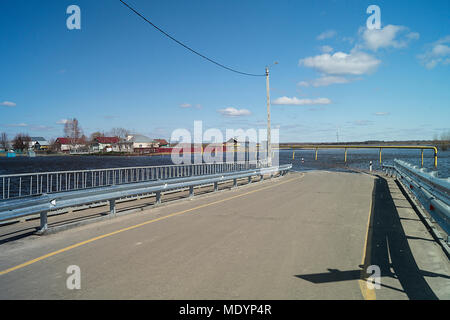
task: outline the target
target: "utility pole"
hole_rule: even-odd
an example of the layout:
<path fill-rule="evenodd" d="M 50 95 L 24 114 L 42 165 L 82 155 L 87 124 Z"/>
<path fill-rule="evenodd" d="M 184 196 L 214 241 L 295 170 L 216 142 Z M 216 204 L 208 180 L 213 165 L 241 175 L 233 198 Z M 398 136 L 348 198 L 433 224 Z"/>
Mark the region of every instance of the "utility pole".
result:
<path fill-rule="evenodd" d="M 270 96 L 269 75 L 269 69 L 270 68 L 266 67 L 266 80 L 267 100 L 267 117 L 268 121 L 267 128 L 267 165 L 270 166 L 272 165 L 272 156 L 271 135 L 271 130 L 270 109 Z"/>

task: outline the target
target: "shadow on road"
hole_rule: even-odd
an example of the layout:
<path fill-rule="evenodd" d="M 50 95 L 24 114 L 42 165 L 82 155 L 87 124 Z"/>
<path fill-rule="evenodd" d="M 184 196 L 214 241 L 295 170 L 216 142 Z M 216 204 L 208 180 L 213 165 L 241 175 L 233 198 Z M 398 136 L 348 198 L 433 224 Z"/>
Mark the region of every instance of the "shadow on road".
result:
<path fill-rule="evenodd" d="M 317 284 L 353 280 L 366 279 L 371 275 L 364 272 L 369 265 L 376 265 L 380 267 L 381 273 L 381 286 L 392 290 L 404 292 L 410 300 L 437 300 L 438 298 L 429 286 L 423 276 L 432 277 L 440 277 L 449 279 L 449 276 L 420 270 L 417 265 L 408 243 L 408 238 L 413 238 L 406 235 L 402 226 L 399 215 L 391 195 L 387 181 L 379 175 L 375 182 L 373 197 L 372 219 L 370 229 L 368 243 L 366 250 L 367 254 L 365 263 L 354 270 L 346 271 L 340 271 L 336 269 L 327 269 L 329 272 L 313 274 L 297 275 L 295 277 Z M 383 284 L 383 277 L 397 278 L 401 285 L 403 290 L 400 290 Z"/>

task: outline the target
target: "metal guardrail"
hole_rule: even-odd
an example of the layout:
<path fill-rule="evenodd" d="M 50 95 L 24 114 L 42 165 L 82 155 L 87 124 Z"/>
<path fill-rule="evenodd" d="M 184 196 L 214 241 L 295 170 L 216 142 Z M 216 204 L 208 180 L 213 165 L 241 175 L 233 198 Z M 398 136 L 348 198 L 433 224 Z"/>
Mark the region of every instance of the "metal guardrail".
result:
<path fill-rule="evenodd" d="M 251 183 L 251 177 L 258 176 L 262 177 L 268 174 L 272 175 L 278 172 L 284 175 L 292 168 L 292 164 L 274 167 L 264 168 L 258 168 L 237 172 L 219 173 L 207 175 L 176 178 L 163 180 L 138 182 L 123 184 L 106 186 L 93 189 L 86 189 L 48 194 L 44 194 L 30 198 L 18 199 L 12 199 L 0 202 L 0 221 L 5 221 L 31 215 L 40 214 L 40 232 L 47 230 L 47 216 L 48 212 L 54 211 L 66 208 L 79 206 L 101 202 L 109 201 L 110 209 L 110 214 L 115 215 L 116 212 L 115 205 L 116 200 L 128 197 L 149 194 L 155 194 L 157 205 L 161 200 L 161 192 L 173 190 L 189 188 L 189 195 L 194 196 L 194 187 L 198 186 L 214 184 L 214 191 L 218 191 L 218 183 L 234 180 L 234 186 L 237 186 L 237 179 L 248 178 Z"/>
<path fill-rule="evenodd" d="M 394 160 L 394 166 L 383 165 L 383 169 L 389 176 L 394 176 L 401 180 L 405 186 L 407 186 L 417 199 L 436 221 L 439 225 L 447 234 L 447 242 L 450 240 L 448 236 L 450 233 L 450 178 L 444 179 L 437 177 L 437 171 L 430 172 L 425 169 L 414 166 L 406 162 L 399 160 Z"/>
<path fill-rule="evenodd" d="M 344 161 L 347 162 L 347 155 L 348 149 L 379 149 L 379 163 L 382 164 L 382 149 L 407 149 L 421 150 L 421 163 L 423 168 L 424 162 L 424 150 L 434 150 L 434 167 L 437 167 L 438 155 L 438 151 L 437 147 L 433 146 L 411 145 L 407 146 L 387 145 L 283 145 L 278 149 L 282 150 L 285 149 L 290 150 L 294 150 L 293 155 L 294 160 L 296 149 L 311 150 L 315 150 L 315 160 L 318 160 L 318 149 L 345 149 Z"/>
<path fill-rule="evenodd" d="M 155 181 L 161 179 L 169 179 L 177 177 L 188 177 L 209 174 L 232 172 L 260 168 L 261 166 L 260 162 L 252 161 L 243 162 L 205 163 L 201 164 L 183 165 L 147 166 L 85 170 L 45 172 L 0 175 L 0 201 L 9 199 L 22 198 L 44 194 L 49 194 L 61 192 L 94 188 L 131 183 L 150 181 Z"/>

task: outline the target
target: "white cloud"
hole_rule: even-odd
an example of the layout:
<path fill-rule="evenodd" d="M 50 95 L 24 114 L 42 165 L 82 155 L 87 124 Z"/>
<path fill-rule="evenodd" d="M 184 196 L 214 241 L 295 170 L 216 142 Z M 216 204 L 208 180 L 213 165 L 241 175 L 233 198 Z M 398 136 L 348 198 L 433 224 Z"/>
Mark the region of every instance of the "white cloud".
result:
<path fill-rule="evenodd" d="M 450 47 L 446 45 L 441 44 L 437 44 L 433 49 L 432 51 L 433 55 L 438 56 L 442 56 L 449 55 L 450 53 Z"/>
<path fill-rule="evenodd" d="M 52 126 L 40 125 L 31 125 L 30 128 L 31 130 L 42 131 L 48 131 L 53 129 L 53 127 Z"/>
<path fill-rule="evenodd" d="M 28 127 L 28 124 L 24 123 L 19 123 L 17 124 L 9 124 L 6 126 L 11 127 Z"/>
<path fill-rule="evenodd" d="M 391 114 L 388 112 L 377 112 L 375 113 L 374 114 L 374 115 L 379 116 L 387 116 Z"/>
<path fill-rule="evenodd" d="M 351 37 L 344 37 L 343 36 L 342 41 L 347 42 L 352 45 L 355 41 L 355 39 Z"/>
<path fill-rule="evenodd" d="M 317 40 L 323 40 L 328 39 L 333 37 L 338 33 L 334 30 L 330 30 L 326 31 L 320 34 L 317 38 Z"/>
<path fill-rule="evenodd" d="M 449 35 L 429 45 L 429 49 L 424 53 L 418 56 L 418 57 L 425 66 L 426 68 L 431 69 L 435 67 L 439 64 L 446 65 L 450 65 L 450 35 Z"/>
<path fill-rule="evenodd" d="M 356 126 L 368 126 L 373 124 L 373 121 L 367 120 L 354 120 L 356 121 L 351 121 L 347 122 L 348 124 Z"/>
<path fill-rule="evenodd" d="M 16 103 L 8 101 L 4 101 L 0 103 L 0 106 L 13 107 L 17 106 L 16 105 Z"/>
<path fill-rule="evenodd" d="M 341 52 L 337 52 L 332 55 L 328 54 L 329 53 L 306 58 L 299 61 L 299 65 L 302 65 L 313 68 L 323 73 L 331 75 L 360 75 L 373 72 L 381 62 L 374 57 L 366 53 L 352 49 L 352 52 L 348 54 Z"/>
<path fill-rule="evenodd" d="M 251 114 L 251 113 L 249 110 L 245 109 L 238 109 L 231 107 L 227 107 L 229 108 L 220 109 L 216 111 L 218 112 L 224 116 L 231 117 L 247 116 Z"/>
<path fill-rule="evenodd" d="M 331 46 L 325 45 L 320 48 L 323 53 L 329 53 L 333 51 L 333 48 Z"/>
<path fill-rule="evenodd" d="M 272 104 L 277 105 L 325 105 L 330 104 L 332 103 L 330 99 L 326 98 L 306 99 L 299 99 L 295 97 L 290 98 L 285 96 L 275 99 L 272 103 Z"/>
<path fill-rule="evenodd" d="M 408 38 L 412 40 L 418 40 L 420 38 L 420 34 L 416 32 L 412 32 L 410 33 L 409 33 L 405 36 Z"/>
<path fill-rule="evenodd" d="M 302 81 L 298 83 L 299 86 L 308 87 L 309 87 L 310 83 L 307 81 Z"/>
<path fill-rule="evenodd" d="M 57 124 L 65 124 L 70 120 L 66 119 L 60 119 L 60 120 L 55 123 Z"/>
<path fill-rule="evenodd" d="M 404 26 L 388 25 L 381 29 L 370 29 L 362 27 L 360 30 L 364 42 L 363 46 L 371 50 L 376 51 L 381 48 L 386 48 L 390 47 L 397 48 L 403 48 L 407 46 L 411 40 L 415 40 L 420 37 L 419 33 L 415 32 L 408 32 L 408 28 Z"/>
<path fill-rule="evenodd" d="M 356 79 L 349 79 L 344 77 L 336 76 L 321 76 L 323 77 L 314 80 L 308 81 L 303 81 L 298 83 L 299 86 L 303 86 L 307 87 L 311 85 L 311 86 L 316 87 L 328 86 L 334 84 L 343 84 L 348 83 L 355 80 Z"/>
<path fill-rule="evenodd" d="M 186 109 L 191 108 L 202 109 L 202 105 L 198 104 L 195 105 L 195 106 L 191 104 L 187 103 L 183 103 L 185 104 L 181 104 L 180 107 Z"/>

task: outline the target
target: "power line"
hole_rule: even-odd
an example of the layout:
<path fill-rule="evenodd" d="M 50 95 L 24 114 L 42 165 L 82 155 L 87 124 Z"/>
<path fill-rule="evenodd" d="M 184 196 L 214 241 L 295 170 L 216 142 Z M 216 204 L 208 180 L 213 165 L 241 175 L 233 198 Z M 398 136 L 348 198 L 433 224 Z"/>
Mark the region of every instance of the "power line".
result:
<path fill-rule="evenodd" d="M 266 74 L 254 74 L 242 72 L 231 68 L 217 62 L 196 51 L 183 43 L 176 39 L 154 24 L 141 14 L 125 2 L 122 0 L 118 0 L 127 7 L 133 12 L 152 26 L 157 30 L 169 38 L 190 51 L 199 56 L 207 60 L 212 63 L 216 64 L 216 65 L 233 72 L 244 75 L 251 76 L 259 77 L 266 76 Z"/>

